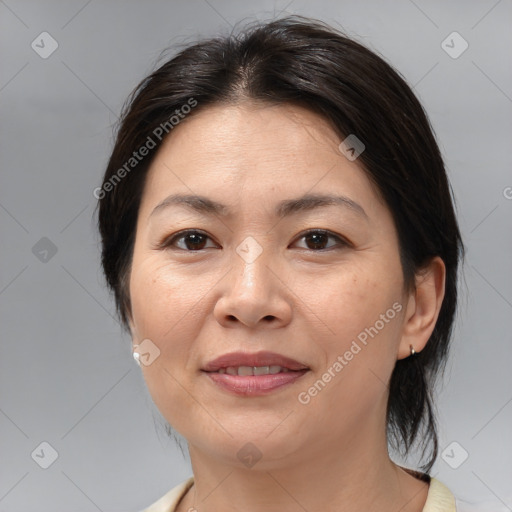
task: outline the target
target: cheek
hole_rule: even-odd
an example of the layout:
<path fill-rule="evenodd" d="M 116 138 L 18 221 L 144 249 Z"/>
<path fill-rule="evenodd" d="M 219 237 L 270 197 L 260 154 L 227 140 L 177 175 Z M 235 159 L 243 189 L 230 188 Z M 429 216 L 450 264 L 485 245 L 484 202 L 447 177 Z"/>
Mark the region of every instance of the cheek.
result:
<path fill-rule="evenodd" d="M 130 290 L 134 322 L 138 336 L 152 338 L 159 340 L 170 338 L 179 339 L 178 333 L 182 330 L 191 325 L 190 319 L 193 314 L 199 298 L 207 291 L 207 279 L 201 280 L 172 268 L 160 258 L 148 258 L 138 264 L 135 260 L 130 281 Z"/>
<path fill-rule="evenodd" d="M 396 361 L 396 353 L 400 337 L 402 303 L 400 267 L 380 264 L 358 266 L 331 274 L 324 288 L 310 288 L 310 301 L 317 301 L 311 308 L 321 320 L 317 336 L 313 334 L 315 344 L 323 352 L 322 365 L 318 370 L 320 376 L 330 369 L 332 374 L 324 378 L 329 381 L 320 399 L 315 401 L 313 408 L 318 408 L 318 413 L 338 418 L 341 409 L 363 412 L 379 403 Z"/>
<path fill-rule="evenodd" d="M 168 263 L 156 258 L 152 260 L 148 258 L 140 263 L 134 262 L 130 283 L 134 329 L 134 343 L 138 344 L 147 339 L 156 346 L 159 353 L 152 365 L 142 367 L 147 386 L 157 405 L 162 410 L 166 410 L 170 403 L 181 403 L 185 408 L 188 397 L 179 384 L 189 386 L 184 380 L 193 374 L 191 366 L 193 360 L 194 340 L 198 338 L 204 319 L 199 318 L 198 312 L 203 304 L 197 300 L 208 291 L 202 289 L 204 285 L 196 281 L 201 281 L 169 268 Z"/>
<path fill-rule="evenodd" d="M 365 269 L 359 267 L 352 269 L 342 269 L 338 272 L 331 273 L 323 282 L 321 286 L 314 282 L 306 283 L 297 294 L 304 298 L 304 302 L 318 317 L 322 331 L 326 335 L 329 350 L 342 349 L 367 328 L 371 327 L 400 297 L 399 281 L 391 278 L 391 274 L 388 269 L 387 274 L 377 267 L 373 268 L 369 266 Z"/>
<path fill-rule="evenodd" d="M 149 258 L 139 262 L 135 258 L 130 279 L 130 288 L 134 326 L 134 343 L 140 343 L 147 338 L 158 347 L 159 355 L 150 365 L 141 367 L 148 390 L 156 406 L 170 424 L 183 434 L 188 428 L 181 429 L 181 425 L 187 425 L 187 412 L 196 406 L 189 393 L 190 383 L 186 380 L 191 348 L 191 340 L 195 339 L 200 329 L 200 323 L 194 320 L 194 310 L 199 307 L 198 300 L 205 292 L 200 288 L 191 286 L 192 278 L 169 268 L 168 264 L 160 259 Z"/>
<path fill-rule="evenodd" d="M 318 368 L 316 378 L 308 384 L 312 387 L 299 390 L 306 393 L 301 398 L 311 401 L 306 405 L 299 405 L 307 415 L 307 420 L 317 424 L 314 428 L 322 429 L 325 424 L 330 436 L 332 430 L 337 430 L 341 433 L 358 430 L 365 420 L 386 405 L 387 384 L 396 361 L 396 351 L 400 331 L 402 306 L 399 280 L 379 279 L 379 273 L 366 273 L 364 277 L 353 274 L 332 279 L 322 294 L 314 294 L 319 298 L 314 310 L 322 320 L 321 328 L 314 340 L 318 348 L 323 352 L 322 365 Z"/>

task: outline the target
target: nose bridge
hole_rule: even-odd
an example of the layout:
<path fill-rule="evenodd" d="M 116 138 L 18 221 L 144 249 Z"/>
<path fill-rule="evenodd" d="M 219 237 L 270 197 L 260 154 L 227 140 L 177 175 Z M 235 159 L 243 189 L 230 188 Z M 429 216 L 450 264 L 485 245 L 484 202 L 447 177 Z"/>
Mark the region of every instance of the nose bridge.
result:
<path fill-rule="evenodd" d="M 269 292 L 271 272 L 268 267 L 270 250 L 269 247 L 265 248 L 252 236 L 247 236 L 236 248 L 236 261 L 235 265 L 236 273 L 234 284 L 242 295 L 254 296 L 255 294 L 259 295 Z"/>
<path fill-rule="evenodd" d="M 266 325 L 270 319 L 273 326 L 283 325 L 289 322 L 291 317 L 291 306 L 272 267 L 276 267 L 272 259 L 273 250 L 269 246 L 265 247 L 259 242 L 253 236 L 247 236 L 235 249 L 231 278 L 216 306 L 215 311 L 218 321 L 226 326 L 231 325 L 232 320 L 237 320 L 243 324 L 253 327 L 263 320 Z"/>

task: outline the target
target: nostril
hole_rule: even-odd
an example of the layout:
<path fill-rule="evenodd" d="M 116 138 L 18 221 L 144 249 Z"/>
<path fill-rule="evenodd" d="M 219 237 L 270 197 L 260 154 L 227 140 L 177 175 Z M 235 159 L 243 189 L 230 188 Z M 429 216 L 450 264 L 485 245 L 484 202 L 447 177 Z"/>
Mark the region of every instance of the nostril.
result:
<path fill-rule="evenodd" d="M 271 322 L 276 320 L 276 317 L 272 315 L 266 315 L 266 316 L 262 318 L 262 320 L 267 322 Z M 233 315 L 229 314 L 231 315 L 227 315 L 226 317 L 228 321 L 239 321 L 239 317 L 238 319 L 237 316 Z"/>

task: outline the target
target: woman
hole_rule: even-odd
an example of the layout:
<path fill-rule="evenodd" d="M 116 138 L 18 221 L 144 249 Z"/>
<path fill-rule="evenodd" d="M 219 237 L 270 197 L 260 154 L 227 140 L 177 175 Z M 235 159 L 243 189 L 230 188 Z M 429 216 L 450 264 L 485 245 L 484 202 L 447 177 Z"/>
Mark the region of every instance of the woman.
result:
<path fill-rule="evenodd" d="M 147 512 L 298 510 L 407 512 L 456 511 L 455 497 L 443 483 L 428 475 L 438 451 L 432 396 L 433 383 L 447 357 L 457 299 L 457 274 L 463 247 L 442 158 L 424 110 L 404 80 L 379 56 L 320 22 L 295 16 L 246 28 L 241 34 L 199 42 L 186 48 L 141 82 L 127 102 L 102 187 L 97 189 L 103 268 L 153 400 L 169 424 L 186 439 L 194 475 L 147 508 Z M 388 448 L 404 456 L 417 446 L 424 448 L 421 470 L 406 468 L 391 460 Z"/>

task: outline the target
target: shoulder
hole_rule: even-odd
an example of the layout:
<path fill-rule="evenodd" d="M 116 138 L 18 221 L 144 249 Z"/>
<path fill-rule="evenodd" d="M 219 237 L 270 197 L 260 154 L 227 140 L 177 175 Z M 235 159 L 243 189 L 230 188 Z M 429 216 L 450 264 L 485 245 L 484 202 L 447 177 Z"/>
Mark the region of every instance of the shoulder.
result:
<path fill-rule="evenodd" d="M 497 506 L 489 507 L 489 504 L 480 504 L 470 503 L 456 498 L 448 488 L 440 481 L 432 477 L 430 481 L 429 489 L 426 501 L 422 512 L 508 512 L 508 508 L 501 508 Z M 194 483 L 194 477 L 190 477 L 176 486 L 155 502 L 140 512 L 174 512 L 176 507 L 180 500 Z"/>
<path fill-rule="evenodd" d="M 422 512 L 459 512 L 456 508 L 456 501 L 454 496 L 450 490 L 440 481 L 435 478 L 431 477 L 427 498 Z"/>
<path fill-rule="evenodd" d="M 194 480 L 192 476 L 173 488 L 151 505 L 140 512 L 174 512 L 178 503 L 192 485 Z"/>

